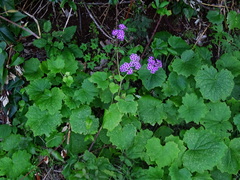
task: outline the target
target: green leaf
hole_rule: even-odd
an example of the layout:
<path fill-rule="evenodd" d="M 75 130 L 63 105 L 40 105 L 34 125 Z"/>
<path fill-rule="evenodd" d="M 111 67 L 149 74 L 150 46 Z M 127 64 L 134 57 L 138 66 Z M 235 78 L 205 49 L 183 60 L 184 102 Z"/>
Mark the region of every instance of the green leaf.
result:
<path fill-rule="evenodd" d="M 36 39 L 33 41 L 33 45 L 37 47 L 38 48 L 44 48 L 47 44 L 47 40 L 46 40 L 42 38 L 40 39 Z"/>
<path fill-rule="evenodd" d="M 49 32 L 51 30 L 52 26 L 50 21 L 48 20 L 49 21 L 45 21 L 43 26 L 43 30 L 46 32 Z"/>
<path fill-rule="evenodd" d="M 221 24 L 223 22 L 224 18 L 225 17 L 221 14 L 220 13 L 219 11 L 208 11 L 207 17 L 211 23 L 217 24 Z"/>
<path fill-rule="evenodd" d="M 196 87 L 200 88 L 200 91 L 203 97 L 203 98 L 208 99 L 214 102 L 220 100 L 224 100 L 229 96 L 230 96 L 234 86 L 233 75 L 227 70 L 222 70 L 218 72 L 217 71 L 216 69 L 212 67 L 208 67 L 204 65 L 195 77 L 196 83 Z"/>
<path fill-rule="evenodd" d="M 6 124 L 2 124 L 1 126 L 0 124 L 0 139 L 3 139 L 10 135 L 12 131 L 12 127 L 11 126 Z"/>
<path fill-rule="evenodd" d="M 155 74 L 151 74 L 149 70 L 146 67 L 146 65 L 143 65 L 141 69 L 137 72 L 139 72 L 139 78 L 141 79 L 144 86 L 147 90 L 150 90 L 156 87 L 161 87 L 166 78 L 166 74 L 164 70 L 161 67 Z"/>
<path fill-rule="evenodd" d="M 45 138 L 46 142 L 46 146 L 49 147 L 58 147 L 63 142 L 64 138 L 64 134 L 60 132 L 58 133 L 52 133 L 49 137 Z"/>
<path fill-rule="evenodd" d="M 42 110 L 49 110 L 47 111 L 51 114 L 54 114 L 60 110 L 62 106 L 62 101 L 64 96 L 63 92 L 59 88 L 55 87 L 50 90 L 46 89 L 42 95 L 41 94 L 40 98 L 35 100 L 36 105 Z"/>
<path fill-rule="evenodd" d="M 89 104 L 93 101 L 95 96 L 97 96 L 98 92 L 98 89 L 93 85 L 95 84 L 91 83 L 88 79 L 85 79 L 82 84 L 82 88 L 78 90 L 75 91 L 74 96 L 75 99 L 81 101 L 83 103 Z"/>
<path fill-rule="evenodd" d="M 128 95 L 125 99 L 121 99 L 117 100 L 119 101 L 117 104 L 120 111 L 121 112 L 126 114 L 129 113 L 134 115 L 135 113 L 136 115 L 138 104 L 135 100 L 134 102 L 134 97 L 132 95 Z"/>
<path fill-rule="evenodd" d="M 5 26 L 2 26 L 1 24 L 0 29 L 0 40 L 2 41 L 3 40 L 9 42 L 9 41 L 13 43 L 14 41 L 15 43 L 15 39 L 14 36 L 10 30 L 10 29 Z"/>
<path fill-rule="evenodd" d="M 64 57 L 61 55 L 59 55 L 55 57 L 51 57 L 48 61 L 47 60 L 48 68 L 52 73 L 59 73 L 63 71 L 61 70 L 63 70 L 65 66 Z"/>
<path fill-rule="evenodd" d="M 222 69 L 226 69 L 230 71 L 231 71 L 231 73 L 235 76 L 233 77 L 238 77 L 236 76 L 240 75 L 240 58 L 239 58 L 236 56 L 234 56 L 228 53 L 226 53 L 221 56 L 219 60 L 217 60 L 216 64 L 218 69 L 220 70 Z"/>
<path fill-rule="evenodd" d="M 23 70 L 24 68 L 24 76 L 25 76 L 27 80 L 34 80 L 42 77 L 43 75 L 43 73 L 40 68 L 40 61 L 36 58 L 32 58 L 30 59 L 24 63 Z"/>
<path fill-rule="evenodd" d="M 240 114 L 236 114 L 238 115 L 234 116 L 233 121 L 234 123 L 237 127 L 238 131 L 240 131 Z"/>
<path fill-rule="evenodd" d="M 148 139 L 150 139 L 151 138 L 153 134 L 152 131 L 146 130 L 141 130 L 141 131 L 137 133 L 136 137 L 135 137 L 131 147 L 130 147 L 126 153 L 127 157 L 131 158 L 132 159 L 143 158 L 144 154 L 145 146 L 147 143 Z"/>
<path fill-rule="evenodd" d="M 188 57 L 183 57 L 186 59 L 178 59 L 178 58 L 173 61 L 172 65 L 173 71 L 174 71 L 180 75 L 182 75 L 186 77 L 189 77 L 191 75 L 196 75 L 196 74 L 200 68 L 201 64 L 201 62 L 199 58 L 195 57 L 191 59 L 186 60 L 188 59 L 185 58 L 190 58 L 190 56 Z"/>
<path fill-rule="evenodd" d="M 61 114 L 58 113 L 60 112 L 55 112 L 55 114 L 49 114 L 49 112 L 45 110 L 46 111 L 42 111 L 35 105 L 31 106 L 30 106 L 26 116 L 28 119 L 26 123 L 26 126 L 30 127 L 34 134 L 34 136 L 39 136 L 44 135 L 49 136 L 52 132 L 56 131 L 57 126 L 61 124 Z"/>
<path fill-rule="evenodd" d="M 156 180 L 162 178 L 164 174 L 164 172 L 161 168 L 157 167 L 151 167 L 151 166 L 147 169 L 138 169 L 138 171 L 136 173 L 136 179 L 139 180 Z"/>
<path fill-rule="evenodd" d="M 102 89 L 103 90 L 104 90 L 108 87 L 109 83 L 109 81 L 107 81 L 108 75 L 106 72 L 97 72 L 93 73 L 89 79 L 90 82 L 98 84 L 97 85 L 97 87 Z"/>
<path fill-rule="evenodd" d="M 196 122 L 194 123 L 199 123 L 200 119 L 204 117 L 207 112 L 207 108 L 205 104 L 204 103 L 203 98 L 198 98 L 196 94 L 186 94 L 183 98 L 183 104 L 179 109 L 179 113 L 181 118 L 182 118 L 188 123 L 192 121 Z"/>
<path fill-rule="evenodd" d="M 62 73 L 65 74 L 66 72 L 70 72 L 68 73 L 72 74 L 76 73 L 76 71 L 78 68 L 78 62 L 75 58 L 74 56 L 70 51 L 64 50 L 65 51 L 61 52 L 61 54 L 63 57 L 65 65 L 64 69 Z"/>
<path fill-rule="evenodd" d="M 163 147 L 161 144 L 159 139 L 155 137 L 153 137 L 147 141 L 146 148 L 146 154 L 150 159 L 152 162 L 156 162 L 156 163 L 160 169 L 161 168 L 167 166 L 171 166 L 171 165 L 173 162 L 178 156 L 178 154 L 180 151 L 177 144 L 173 142 L 167 142 Z M 152 164 L 151 162 L 150 164 Z"/>
<path fill-rule="evenodd" d="M 116 127 L 118 126 L 122 119 L 123 114 L 120 111 L 117 105 L 118 104 L 111 104 L 108 110 L 105 110 L 104 116 L 103 119 L 103 128 L 107 129 L 107 130 L 111 131 Z"/>
<path fill-rule="evenodd" d="M 173 164 L 169 169 L 169 175 L 171 176 L 171 180 L 181 180 L 179 179 L 186 180 L 192 180 L 192 174 L 190 173 L 188 169 L 184 168 L 179 169 L 177 166 Z"/>
<path fill-rule="evenodd" d="M 141 120 L 145 123 L 149 123 L 149 124 L 153 125 L 156 123 L 161 124 L 163 119 L 167 116 L 166 115 L 164 111 L 162 102 L 161 101 L 150 96 L 143 96 L 139 99 L 138 103 L 139 109 L 138 107 L 139 112 L 139 116 Z"/>
<path fill-rule="evenodd" d="M 13 13 L 12 12 L 11 21 L 16 22 L 28 16 L 25 16 L 27 15 L 20 13 L 22 12 L 17 11 L 17 12 Z"/>
<path fill-rule="evenodd" d="M 96 133 L 98 129 L 99 123 L 98 119 L 91 115 L 91 108 L 88 106 L 84 105 L 79 108 L 75 110 L 73 110 L 71 116 L 70 115 L 70 120 L 71 128 L 73 132 L 86 135 L 91 134 L 92 134 Z"/>
<path fill-rule="evenodd" d="M 225 102 L 219 102 L 215 103 L 211 103 L 207 104 L 209 111 L 206 116 L 202 119 L 202 123 L 206 129 L 211 131 L 217 135 L 221 137 L 226 137 L 230 136 L 230 132 L 229 134 L 228 131 L 232 130 L 232 126 L 229 120 L 231 116 L 231 112 L 229 107 L 227 106 Z"/>
<path fill-rule="evenodd" d="M 173 50 L 177 52 L 179 54 L 180 54 L 186 50 L 190 48 L 190 46 L 180 37 L 175 36 L 171 36 L 168 40 L 169 45 L 173 48 Z"/>
<path fill-rule="evenodd" d="M 21 176 L 19 175 L 24 175 L 28 172 L 31 165 L 30 161 L 31 155 L 24 150 L 22 151 L 18 151 L 13 154 L 12 159 L 5 157 L 0 159 L 0 175 L 7 175 L 8 178 L 13 179 L 19 179 L 17 178 Z"/>
<path fill-rule="evenodd" d="M 137 131 L 135 126 L 131 124 L 127 124 L 127 125 L 123 127 L 120 125 L 119 125 L 112 130 L 107 132 L 107 136 L 109 136 L 111 141 L 113 145 L 116 145 L 118 149 L 124 150 L 129 148 L 131 146 Z"/>
<path fill-rule="evenodd" d="M 202 173 L 206 170 L 210 170 L 219 163 L 221 159 L 224 155 L 227 149 L 226 145 L 217 137 L 212 133 L 206 130 L 197 130 L 193 128 L 192 128 L 185 133 L 183 141 L 187 144 L 188 149 L 183 156 L 183 163 L 184 167 L 185 167 L 192 172 L 197 172 Z"/>
<path fill-rule="evenodd" d="M 40 98 L 44 92 L 45 90 L 50 89 L 51 85 L 51 84 L 48 79 L 44 78 L 45 79 L 38 79 L 31 81 L 29 85 L 26 88 L 26 90 L 31 100 L 36 100 L 40 99 Z"/>
<path fill-rule="evenodd" d="M 235 28 L 240 29 L 240 25 L 239 23 L 240 19 L 240 15 L 235 11 L 230 10 L 232 11 L 228 12 L 227 19 L 228 28 L 231 30 L 233 30 Z"/>
<path fill-rule="evenodd" d="M 76 31 L 77 27 L 78 26 L 72 26 L 68 27 L 64 29 L 64 34 L 63 32 L 62 38 L 65 42 L 69 42 L 72 38 Z"/>
<path fill-rule="evenodd" d="M 22 136 L 18 134 L 11 134 L 11 135 L 7 137 L 1 142 L 1 146 L 4 151 L 10 151 L 15 149 L 18 148 L 19 145 L 22 139 Z"/>
<path fill-rule="evenodd" d="M 218 165 L 217 167 L 222 171 L 220 172 L 226 172 L 230 174 L 237 174 L 240 168 L 240 138 L 235 138 L 230 141 L 228 150 L 227 151 L 221 161 Z"/>

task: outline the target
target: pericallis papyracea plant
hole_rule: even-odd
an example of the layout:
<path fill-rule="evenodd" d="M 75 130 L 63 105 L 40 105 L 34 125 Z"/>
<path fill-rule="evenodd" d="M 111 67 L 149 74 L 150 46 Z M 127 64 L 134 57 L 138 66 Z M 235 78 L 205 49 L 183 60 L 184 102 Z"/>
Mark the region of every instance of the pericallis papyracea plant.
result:
<path fill-rule="evenodd" d="M 162 179 L 185 180 L 200 179 L 227 180 L 238 179 L 240 167 L 240 140 L 239 136 L 240 126 L 239 99 L 240 49 L 233 44 L 229 44 L 228 48 L 223 48 L 220 56 L 215 65 L 211 60 L 213 54 L 210 47 L 198 47 L 187 43 L 182 38 L 163 32 L 154 38 L 147 58 L 141 59 L 139 54 L 144 50 L 141 46 L 126 46 L 124 50 L 119 48 L 117 53 L 121 53 L 120 64 L 114 64 L 115 71 L 86 72 L 81 63 L 81 48 L 71 41 L 77 27 L 68 27 L 64 31 L 50 32 L 50 23 L 44 23 L 44 37 L 33 42 L 39 48 L 44 48 L 47 53 L 46 61 L 40 61 L 36 58 L 31 58 L 24 63 L 24 77 L 27 82 L 21 92 L 26 98 L 19 103 L 20 107 L 11 125 L 0 125 L 0 176 L 4 179 L 32 179 L 37 172 L 43 167 L 62 167 L 61 172 L 66 179 Z M 221 33 L 223 38 L 218 42 L 224 42 L 232 39 L 232 35 L 240 38 L 236 31 L 225 36 L 218 28 L 222 26 L 224 21 L 215 18 L 220 17 L 219 12 L 213 12 L 208 15 L 209 22 L 213 23 L 213 32 L 218 39 Z M 235 23 L 239 18 L 238 14 L 230 11 L 226 20 L 229 30 L 239 30 L 239 25 Z M 127 29 L 122 23 L 112 34 L 121 42 L 124 41 Z"/>

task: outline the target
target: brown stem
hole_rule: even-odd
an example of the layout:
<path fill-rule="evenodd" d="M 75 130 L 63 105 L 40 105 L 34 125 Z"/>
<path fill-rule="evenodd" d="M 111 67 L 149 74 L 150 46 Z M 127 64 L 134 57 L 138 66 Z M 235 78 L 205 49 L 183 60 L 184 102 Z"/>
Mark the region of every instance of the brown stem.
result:
<path fill-rule="evenodd" d="M 151 37 L 143 52 L 141 56 L 141 59 L 143 57 L 151 42 L 152 41 L 155 34 L 157 30 L 163 16 L 160 16 L 159 21 L 158 19 L 157 25 L 156 25 Z"/>

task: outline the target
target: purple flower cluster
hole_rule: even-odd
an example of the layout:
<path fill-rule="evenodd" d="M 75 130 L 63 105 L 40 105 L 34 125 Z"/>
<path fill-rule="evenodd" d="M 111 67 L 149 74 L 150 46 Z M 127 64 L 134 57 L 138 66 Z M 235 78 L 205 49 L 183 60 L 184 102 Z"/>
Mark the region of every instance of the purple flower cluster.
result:
<path fill-rule="evenodd" d="M 150 72 L 150 73 L 155 74 L 156 71 L 160 68 L 162 68 L 162 64 L 161 60 L 156 59 L 155 61 L 154 57 L 150 56 L 148 59 L 148 63 L 147 68 Z"/>
<path fill-rule="evenodd" d="M 130 57 L 131 60 L 130 63 L 125 62 L 125 63 L 120 66 L 120 72 L 125 72 L 130 75 L 131 74 L 133 74 L 133 67 L 135 70 L 139 70 L 141 67 L 141 65 L 139 61 L 140 61 L 140 56 L 139 56 L 136 54 L 131 54 Z"/>
<path fill-rule="evenodd" d="M 115 37 L 121 41 L 123 41 L 125 37 L 125 34 L 124 29 L 128 28 L 123 24 L 119 24 L 118 28 L 120 29 L 115 29 L 112 31 L 112 35 L 115 36 L 117 36 Z"/>

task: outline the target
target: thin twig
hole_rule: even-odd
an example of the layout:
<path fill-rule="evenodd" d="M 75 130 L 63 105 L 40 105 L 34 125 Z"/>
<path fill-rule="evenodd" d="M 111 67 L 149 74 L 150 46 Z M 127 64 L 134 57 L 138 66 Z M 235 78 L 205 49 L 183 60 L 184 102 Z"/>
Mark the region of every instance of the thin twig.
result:
<path fill-rule="evenodd" d="M 37 25 L 38 33 L 41 38 L 41 32 L 39 24 L 37 19 L 32 15 L 25 11 L 23 11 L 23 12 L 34 20 Z"/>
<path fill-rule="evenodd" d="M 211 24 L 209 24 L 204 30 L 198 38 L 195 43 L 193 47 L 194 48 L 201 39 L 202 37 L 205 33 Z"/>
<path fill-rule="evenodd" d="M 98 137 L 103 127 L 102 125 L 99 130 L 95 136 L 94 140 L 90 146 L 88 150 L 90 152 Z"/>
<path fill-rule="evenodd" d="M 21 26 L 14 22 L 2 16 L 0 16 L 0 18 L 18 27 L 28 32 L 32 35 L 38 39 L 40 39 L 40 37 L 30 30 L 22 26 Z"/>
<path fill-rule="evenodd" d="M 157 30 L 163 16 L 160 16 L 160 17 L 154 30 L 150 39 L 143 52 L 141 56 L 141 59 L 143 57 L 152 40 L 153 40 L 153 38 Z"/>
<path fill-rule="evenodd" d="M 64 26 L 63 31 L 64 31 L 67 26 L 69 22 L 69 20 L 72 14 L 72 8 L 71 8 L 68 14 L 67 20 Z"/>
<path fill-rule="evenodd" d="M 83 2 L 84 6 L 88 13 L 90 17 L 94 22 L 100 31 L 107 37 L 112 40 L 114 39 L 108 35 L 100 26 L 97 22 L 88 8 L 85 3 L 86 2 Z"/>

